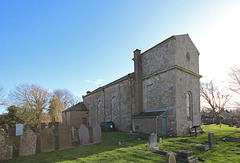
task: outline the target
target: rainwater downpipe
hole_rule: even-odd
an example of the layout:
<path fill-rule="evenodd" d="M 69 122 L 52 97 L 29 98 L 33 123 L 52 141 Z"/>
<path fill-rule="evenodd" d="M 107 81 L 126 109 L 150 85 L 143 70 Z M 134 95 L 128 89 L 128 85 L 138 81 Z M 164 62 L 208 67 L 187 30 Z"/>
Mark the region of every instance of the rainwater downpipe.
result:
<path fill-rule="evenodd" d="M 103 107 L 103 121 L 105 121 L 105 92 L 103 87 L 102 93 Z"/>
<path fill-rule="evenodd" d="M 158 126 L 157 123 L 158 125 L 158 120 L 159 116 L 157 116 L 156 119 L 156 134 L 158 137 Z"/>

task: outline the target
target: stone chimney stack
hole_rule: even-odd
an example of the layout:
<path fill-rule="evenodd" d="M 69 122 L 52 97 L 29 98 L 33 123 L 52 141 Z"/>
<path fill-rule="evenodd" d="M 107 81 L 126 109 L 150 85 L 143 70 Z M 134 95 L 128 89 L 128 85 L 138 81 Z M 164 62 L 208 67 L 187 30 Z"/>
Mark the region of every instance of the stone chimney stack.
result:
<path fill-rule="evenodd" d="M 141 51 L 138 49 L 137 48 L 134 52 L 134 68 L 135 84 L 135 107 L 136 107 L 135 109 L 136 113 L 144 112 L 143 111 L 143 99 L 142 76 L 142 60 Z"/>

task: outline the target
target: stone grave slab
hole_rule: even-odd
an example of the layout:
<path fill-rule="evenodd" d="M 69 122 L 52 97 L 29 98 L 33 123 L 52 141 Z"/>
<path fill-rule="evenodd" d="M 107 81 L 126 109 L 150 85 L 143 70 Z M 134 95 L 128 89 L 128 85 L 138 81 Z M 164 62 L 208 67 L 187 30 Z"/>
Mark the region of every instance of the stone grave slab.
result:
<path fill-rule="evenodd" d="M 208 133 L 208 140 L 209 146 L 214 146 L 215 145 L 214 138 L 214 133 Z"/>
<path fill-rule="evenodd" d="M 177 160 L 180 161 L 191 163 L 197 162 L 198 160 L 198 158 L 194 156 L 193 155 L 192 151 L 182 150 L 181 150 L 177 152 Z"/>
<path fill-rule="evenodd" d="M 80 144 L 82 145 L 86 145 L 90 144 L 90 139 L 89 132 L 88 128 L 84 125 L 82 124 L 79 129 L 79 136 Z"/>
<path fill-rule="evenodd" d="M 36 147 L 37 135 L 35 135 L 35 134 L 32 130 L 28 130 L 26 131 L 25 131 L 23 135 L 21 137 L 20 141 L 20 145 L 19 156 L 25 156 L 32 155 L 36 154 Z"/>
<path fill-rule="evenodd" d="M 23 124 L 16 124 L 16 136 L 19 136 L 23 134 Z"/>
<path fill-rule="evenodd" d="M 4 134 L 0 134 L 0 162 L 4 160 L 7 160 L 12 159 L 13 153 L 13 143 L 11 139 L 12 138 L 9 138 L 6 134 L 2 133 Z"/>
<path fill-rule="evenodd" d="M 42 130 L 41 135 L 41 151 L 42 153 L 46 152 L 50 152 L 55 150 L 54 135 L 53 131 L 49 130 L 51 129 L 46 128 Z"/>
<path fill-rule="evenodd" d="M 102 136 L 101 129 L 100 125 L 96 124 L 93 128 L 93 143 L 98 143 L 102 142 Z"/>
<path fill-rule="evenodd" d="M 155 133 L 151 133 L 149 137 L 149 148 L 152 148 L 157 145 L 157 135 Z"/>
<path fill-rule="evenodd" d="M 58 132 L 59 138 L 59 149 L 68 149 L 72 147 L 71 132 L 71 130 L 66 126 L 64 126 L 60 128 Z"/>

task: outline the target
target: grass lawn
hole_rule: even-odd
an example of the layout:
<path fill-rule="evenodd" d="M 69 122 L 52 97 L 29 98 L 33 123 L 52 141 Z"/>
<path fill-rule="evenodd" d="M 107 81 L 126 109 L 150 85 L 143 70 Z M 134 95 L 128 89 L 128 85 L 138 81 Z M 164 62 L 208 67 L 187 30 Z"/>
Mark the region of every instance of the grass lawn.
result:
<path fill-rule="evenodd" d="M 161 157 L 152 153 L 146 149 L 137 149 L 142 148 L 148 146 L 148 135 L 144 134 L 133 135 L 121 132 L 103 132 L 102 135 L 103 139 L 102 143 L 92 145 L 84 146 L 80 146 L 77 144 L 75 144 L 74 148 L 66 150 L 57 150 L 53 152 L 47 153 L 39 153 L 35 155 L 31 156 L 23 157 L 17 157 L 12 159 L 6 162 L 40 162 L 99 162 L 166 162 L 165 157 Z M 214 163 L 223 162 L 240 162 L 240 142 L 225 142 L 220 139 L 225 137 L 230 138 L 240 138 L 240 128 L 230 127 L 223 125 L 220 129 L 219 125 L 209 125 L 205 126 L 201 126 L 206 133 L 198 136 L 197 138 L 188 136 L 180 137 L 173 137 L 163 138 L 163 144 L 159 146 L 160 150 L 176 152 L 180 150 L 189 150 L 193 151 L 193 154 L 201 160 L 207 162 L 216 162 Z M 216 145 L 212 147 L 210 151 L 204 152 L 199 150 L 191 146 L 197 144 L 206 144 L 208 140 L 208 132 L 214 133 Z M 137 140 L 138 137 L 143 137 L 145 140 Z M 119 141 L 123 143 L 122 145 L 118 145 Z M 17 151 L 14 152 L 15 156 L 17 155 Z"/>

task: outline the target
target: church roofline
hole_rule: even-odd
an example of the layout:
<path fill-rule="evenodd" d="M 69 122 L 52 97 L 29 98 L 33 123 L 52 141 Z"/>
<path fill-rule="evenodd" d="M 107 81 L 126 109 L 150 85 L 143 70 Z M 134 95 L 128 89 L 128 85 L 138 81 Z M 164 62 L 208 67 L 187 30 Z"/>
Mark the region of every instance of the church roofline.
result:
<path fill-rule="evenodd" d="M 148 52 L 158 46 L 166 42 L 174 39 L 175 41 L 176 39 L 176 37 L 186 36 L 190 38 L 191 41 L 198 53 L 199 54 L 200 54 L 197 49 L 193 42 L 192 41 L 188 34 L 184 34 L 180 35 L 173 35 L 170 37 L 166 39 L 152 47 L 140 54 L 142 55 L 146 54 Z"/>
<path fill-rule="evenodd" d="M 100 91 L 104 90 L 104 89 L 116 84 L 117 84 L 127 79 L 131 78 L 131 74 L 132 75 L 135 73 L 133 72 L 134 73 L 129 73 L 129 74 L 122 77 L 110 83 L 98 88 L 93 91 L 89 92 L 91 91 L 88 91 L 88 94 L 84 96 L 81 96 L 84 98 L 93 94 Z"/>

